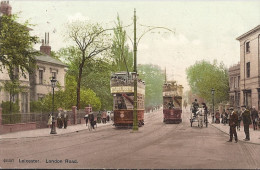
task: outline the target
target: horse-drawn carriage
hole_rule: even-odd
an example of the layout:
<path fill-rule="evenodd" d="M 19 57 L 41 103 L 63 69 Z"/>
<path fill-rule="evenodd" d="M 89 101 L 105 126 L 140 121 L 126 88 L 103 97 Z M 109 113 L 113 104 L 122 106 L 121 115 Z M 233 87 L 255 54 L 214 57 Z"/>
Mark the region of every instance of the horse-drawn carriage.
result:
<path fill-rule="evenodd" d="M 191 110 L 191 114 L 190 119 L 191 127 L 193 126 L 193 122 L 198 122 L 198 127 L 202 128 L 204 124 L 207 128 L 208 126 L 208 119 L 207 112 L 202 108 L 197 108 L 192 107 Z"/>

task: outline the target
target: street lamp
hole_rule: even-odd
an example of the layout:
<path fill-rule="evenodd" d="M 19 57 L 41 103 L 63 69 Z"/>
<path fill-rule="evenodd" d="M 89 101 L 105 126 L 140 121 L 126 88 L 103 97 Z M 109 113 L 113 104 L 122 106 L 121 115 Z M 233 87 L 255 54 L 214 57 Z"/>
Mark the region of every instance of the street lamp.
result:
<path fill-rule="evenodd" d="M 212 98 L 212 102 L 213 106 L 212 111 L 212 123 L 214 123 L 214 114 L 215 116 L 214 111 L 214 93 L 215 91 L 213 87 L 211 90 Z"/>
<path fill-rule="evenodd" d="M 52 77 L 51 82 L 51 84 L 53 91 L 52 106 L 53 106 L 52 111 L 52 126 L 50 134 L 57 134 L 55 125 L 54 112 L 54 89 L 56 85 L 57 79 L 56 81 L 55 77 Z"/>
<path fill-rule="evenodd" d="M 134 101 L 133 118 L 133 131 L 138 131 L 138 119 L 137 102 L 137 75 L 138 77 L 137 68 L 137 47 L 139 43 L 139 42 L 144 35 L 150 31 L 154 29 L 160 28 L 161 29 L 165 29 L 169 31 L 173 32 L 173 31 L 167 28 L 163 27 L 155 27 L 149 26 L 149 29 L 142 34 L 137 41 L 136 32 L 137 32 L 136 25 L 136 11 L 134 8 L 134 43 L 131 41 L 133 43 L 134 49 L 134 73 L 136 74 L 136 78 L 134 80 Z"/>

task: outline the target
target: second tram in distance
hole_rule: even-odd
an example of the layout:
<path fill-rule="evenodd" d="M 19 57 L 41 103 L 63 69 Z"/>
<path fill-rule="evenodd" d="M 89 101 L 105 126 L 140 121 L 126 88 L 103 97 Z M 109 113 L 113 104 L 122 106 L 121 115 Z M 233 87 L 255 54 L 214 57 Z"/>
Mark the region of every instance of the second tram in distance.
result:
<path fill-rule="evenodd" d="M 183 89 L 182 85 L 177 85 L 176 81 L 168 81 L 164 83 L 163 88 L 163 112 L 164 116 L 163 121 L 165 123 L 181 123 L 182 121 L 182 99 Z"/>

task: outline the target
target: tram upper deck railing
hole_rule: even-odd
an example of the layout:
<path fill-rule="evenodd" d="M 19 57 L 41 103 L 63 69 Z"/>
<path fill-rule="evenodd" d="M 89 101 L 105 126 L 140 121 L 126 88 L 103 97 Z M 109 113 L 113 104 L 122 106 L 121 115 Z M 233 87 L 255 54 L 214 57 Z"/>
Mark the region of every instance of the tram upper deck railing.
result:
<path fill-rule="evenodd" d="M 129 74 L 126 72 L 118 72 L 120 73 L 116 73 L 112 74 L 110 81 L 110 86 L 112 87 L 125 86 L 134 87 L 134 79 L 136 76 L 137 75 L 133 72 L 130 72 Z M 145 82 L 140 79 L 138 79 L 137 83 L 137 87 L 143 89 L 145 89 Z"/>
<path fill-rule="evenodd" d="M 182 96 L 183 92 L 183 86 L 181 85 L 177 85 L 176 81 L 169 81 L 165 83 L 164 82 L 163 89 L 163 96 Z"/>

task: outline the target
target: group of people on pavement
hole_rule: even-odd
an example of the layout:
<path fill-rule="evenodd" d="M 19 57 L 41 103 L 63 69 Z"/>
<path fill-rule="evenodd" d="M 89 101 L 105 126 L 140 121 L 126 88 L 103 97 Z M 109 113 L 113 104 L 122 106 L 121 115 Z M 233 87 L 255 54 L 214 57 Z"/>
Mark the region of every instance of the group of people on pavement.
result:
<path fill-rule="evenodd" d="M 249 109 L 244 105 L 240 107 L 238 107 L 235 111 L 233 107 L 231 107 L 222 113 L 221 117 L 222 119 L 221 123 L 225 124 L 229 124 L 230 128 L 229 132 L 230 136 L 230 138 L 228 141 L 228 142 L 232 142 L 234 136 L 236 144 L 238 141 L 236 129 L 240 130 L 240 127 L 241 121 L 243 122 L 245 135 L 245 141 L 249 141 L 250 139 L 249 127 L 253 122 L 253 129 L 256 130 L 257 130 L 258 126 L 260 126 L 259 119 L 258 111 L 254 108 L 256 107 L 254 106 L 250 109 Z M 191 110 L 193 114 L 194 117 L 196 117 L 199 109 L 199 105 L 197 101 L 197 99 L 194 99 L 196 100 L 192 103 L 192 106 Z M 207 107 L 205 103 L 202 103 L 205 112 L 208 113 L 208 111 Z"/>
<path fill-rule="evenodd" d="M 66 129 L 68 124 L 67 121 L 68 123 L 68 115 L 66 110 L 59 109 L 58 112 L 59 110 L 57 117 L 57 127 L 59 128 L 63 128 L 63 126 L 65 130 Z M 49 115 L 48 124 L 47 122 L 48 127 L 51 127 L 52 123 L 52 119 L 53 119 L 51 112 Z"/>
<path fill-rule="evenodd" d="M 245 105 L 241 106 L 241 111 L 239 106 L 235 111 L 233 107 L 230 107 L 227 112 L 224 112 L 223 115 L 222 122 L 227 123 L 229 124 L 230 128 L 230 138 L 228 141 L 228 142 L 232 142 L 234 136 L 236 144 L 238 141 L 236 129 L 239 130 L 240 130 L 240 125 L 242 120 L 244 127 L 245 137 L 244 141 L 249 141 L 250 139 L 249 126 L 253 123 L 254 130 L 257 130 L 259 115 L 258 117 L 258 113 L 256 110 L 254 106 L 250 110 L 249 110 Z"/>
<path fill-rule="evenodd" d="M 85 114 L 84 118 L 86 122 L 86 126 L 88 125 L 88 121 L 94 130 L 95 129 L 94 125 L 95 127 L 96 123 L 100 122 L 99 123 L 103 122 L 101 123 L 105 124 L 110 121 L 110 118 L 109 113 L 108 115 L 105 109 L 102 113 L 100 111 L 96 116 L 96 118 L 93 113 L 94 112 L 86 113 L 86 116 Z"/>
<path fill-rule="evenodd" d="M 233 107 L 231 107 L 229 108 L 230 112 L 229 118 L 230 134 L 230 140 L 229 138 L 228 142 L 232 142 L 233 138 L 234 135 L 235 139 L 236 144 L 238 141 L 236 129 L 236 125 L 237 127 L 239 123 L 239 128 L 240 130 L 240 125 L 239 118 L 240 116 L 243 122 L 245 135 L 246 136 L 244 140 L 247 141 L 251 140 L 250 139 L 249 129 L 249 125 L 252 124 L 250 112 L 246 107 L 244 104 L 242 107 L 241 105 L 241 115 L 239 115 L 239 111 L 238 109 L 234 111 Z"/>

